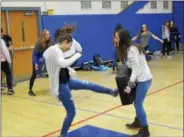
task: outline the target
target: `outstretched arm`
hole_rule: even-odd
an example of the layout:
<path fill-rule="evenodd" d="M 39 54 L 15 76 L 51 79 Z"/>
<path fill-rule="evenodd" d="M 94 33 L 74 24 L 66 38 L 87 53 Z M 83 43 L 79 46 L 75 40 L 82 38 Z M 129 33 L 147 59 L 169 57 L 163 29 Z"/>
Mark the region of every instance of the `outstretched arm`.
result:
<path fill-rule="evenodd" d="M 132 38 L 132 42 L 133 41 L 137 40 L 139 36 L 136 36 Z"/>
<path fill-rule="evenodd" d="M 163 40 L 162 40 L 153 34 L 152 33 L 152 38 L 154 38 L 156 40 L 161 42 L 162 44 L 163 42 Z"/>

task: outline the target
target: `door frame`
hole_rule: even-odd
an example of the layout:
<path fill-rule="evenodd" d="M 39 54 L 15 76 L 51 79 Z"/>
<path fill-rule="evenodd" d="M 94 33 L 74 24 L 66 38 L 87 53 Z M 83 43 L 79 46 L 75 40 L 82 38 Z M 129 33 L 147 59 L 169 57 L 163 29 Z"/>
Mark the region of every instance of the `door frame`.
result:
<path fill-rule="evenodd" d="M 6 15 L 7 29 L 8 35 L 10 31 L 9 27 L 8 14 L 9 11 L 37 11 L 38 15 L 37 16 L 37 22 L 38 26 L 37 24 L 38 30 L 38 35 L 39 37 L 41 30 L 42 32 L 42 24 L 41 20 L 42 22 L 41 17 L 41 7 L 3 7 L 2 6 L 1 11 L 5 11 Z"/>
<path fill-rule="evenodd" d="M 41 11 L 41 7 L 1 7 L 1 11 L 4 11 L 6 15 L 6 24 L 7 22 L 6 28 L 9 35 L 10 35 L 9 16 L 9 11 L 36 11 L 37 13 L 37 33 L 39 38 L 40 32 L 41 32 L 43 28 L 42 27 Z M 19 51 L 26 50 L 31 50 L 35 47 L 31 46 L 30 47 L 20 48 L 14 48 L 14 51 L 17 51 L 21 50 Z M 21 81 L 24 80 L 22 81 L 29 79 L 27 75 L 26 76 L 18 77 L 17 76 L 16 81 L 20 81 L 21 79 Z"/>

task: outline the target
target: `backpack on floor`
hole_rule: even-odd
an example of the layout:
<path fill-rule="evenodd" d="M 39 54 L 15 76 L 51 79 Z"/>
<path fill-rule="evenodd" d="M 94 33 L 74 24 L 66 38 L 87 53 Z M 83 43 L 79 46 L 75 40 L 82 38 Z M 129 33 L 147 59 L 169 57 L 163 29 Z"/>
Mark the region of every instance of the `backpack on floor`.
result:
<path fill-rule="evenodd" d="M 95 65 L 99 66 L 102 65 L 103 65 L 103 61 L 100 55 L 98 54 L 97 54 L 93 56 L 93 58 Z"/>
<path fill-rule="evenodd" d="M 93 64 L 94 66 L 94 62 L 90 61 L 88 62 L 84 62 L 82 65 L 82 70 L 87 71 L 91 71 L 92 69 Z"/>

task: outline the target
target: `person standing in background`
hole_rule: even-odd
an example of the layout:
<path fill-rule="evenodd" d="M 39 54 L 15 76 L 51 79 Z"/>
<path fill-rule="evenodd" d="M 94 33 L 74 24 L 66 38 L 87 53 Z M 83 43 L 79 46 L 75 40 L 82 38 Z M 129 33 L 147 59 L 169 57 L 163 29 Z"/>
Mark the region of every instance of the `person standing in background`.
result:
<path fill-rule="evenodd" d="M 37 41 L 33 51 L 33 60 L 32 65 L 33 63 L 33 67 L 32 70 L 33 68 L 31 79 L 30 77 L 29 89 L 28 94 L 31 96 L 36 96 L 36 95 L 33 91 L 32 89 L 34 84 L 34 82 L 38 73 L 42 72 L 41 68 L 40 68 L 38 63 L 41 58 L 43 57 L 43 53 L 44 53 L 46 49 L 52 45 L 52 41 L 50 36 L 50 32 L 49 31 L 45 29 L 41 34 L 41 35 L 38 41 Z"/>
<path fill-rule="evenodd" d="M 163 42 L 163 40 L 162 40 L 156 36 L 151 32 L 149 31 L 147 25 L 145 24 L 143 24 L 141 30 L 139 34 L 138 32 L 138 35 L 132 38 L 132 41 L 134 41 L 138 39 L 140 39 L 140 43 L 143 48 L 145 49 L 146 53 L 148 53 L 148 50 L 150 38 L 151 37 L 156 40 L 161 42 L 162 44 Z"/>
<path fill-rule="evenodd" d="M 119 36 L 118 38 L 119 33 L 118 32 L 123 29 L 121 24 L 118 23 L 115 28 L 113 35 L 113 39 L 114 51 L 114 57 L 112 69 L 113 71 L 113 73 L 116 69 L 118 57 L 117 49 L 118 51 L 119 38 L 118 40 Z"/>
<path fill-rule="evenodd" d="M 12 64 L 11 60 L 10 55 L 7 48 L 5 43 L 3 39 L 1 39 L 0 49 L 1 51 L 1 71 L 3 71 L 5 73 L 6 77 L 6 79 L 8 87 L 8 94 L 10 95 L 14 94 L 13 88 L 12 85 L 12 81 L 11 66 L 11 62 Z"/>
<path fill-rule="evenodd" d="M 171 46 L 170 39 L 170 34 L 169 23 L 167 20 L 164 25 L 162 27 L 162 38 L 164 42 L 163 45 L 163 49 L 162 54 L 163 52 L 163 57 L 165 57 L 165 53 L 167 50 L 167 57 L 168 59 L 172 58 L 170 55 L 170 50 Z"/>
<path fill-rule="evenodd" d="M 170 21 L 170 38 L 171 42 L 170 40 L 171 44 L 171 50 L 174 50 L 175 48 L 175 43 L 176 45 L 177 52 L 179 52 L 179 48 L 180 34 L 178 30 L 178 29 L 173 21 Z"/>
<path fill-rule="evenodd" d="M 11 69 L 12 79 L 12 83 L 14 87 L 16 84 L 15 79 L 14 81 L 13 68 L 13 48 L 12 37 L 8 35 L 3 34 L 3 30 L 1 27 L 1 37 L 4 41 L 6 46 L 7 47 L 10 54 L 10 55 L 12 62 L 11 67 L 12 65 Z"/>

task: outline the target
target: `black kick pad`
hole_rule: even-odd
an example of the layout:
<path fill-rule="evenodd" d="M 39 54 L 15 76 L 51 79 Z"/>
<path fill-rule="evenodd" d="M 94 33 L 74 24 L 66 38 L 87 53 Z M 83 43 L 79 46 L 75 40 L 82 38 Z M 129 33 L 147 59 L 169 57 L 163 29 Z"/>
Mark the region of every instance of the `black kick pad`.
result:
<path fill-rule="evenodd" d="M 126 65 L 122 65 L 118 67 L 117 71 L 116 82 L 118 89 L 120 97 L 120 98 L 122 105 L 129 105 L 133 103 L 135 99 L 136 93 L 136 88 L 131 89 L 131 90 L 130 94 L 125 93 L 124 90 L 126 87 L 130 77 L 131 73 L 131 69 L 129 69 Z"/>

